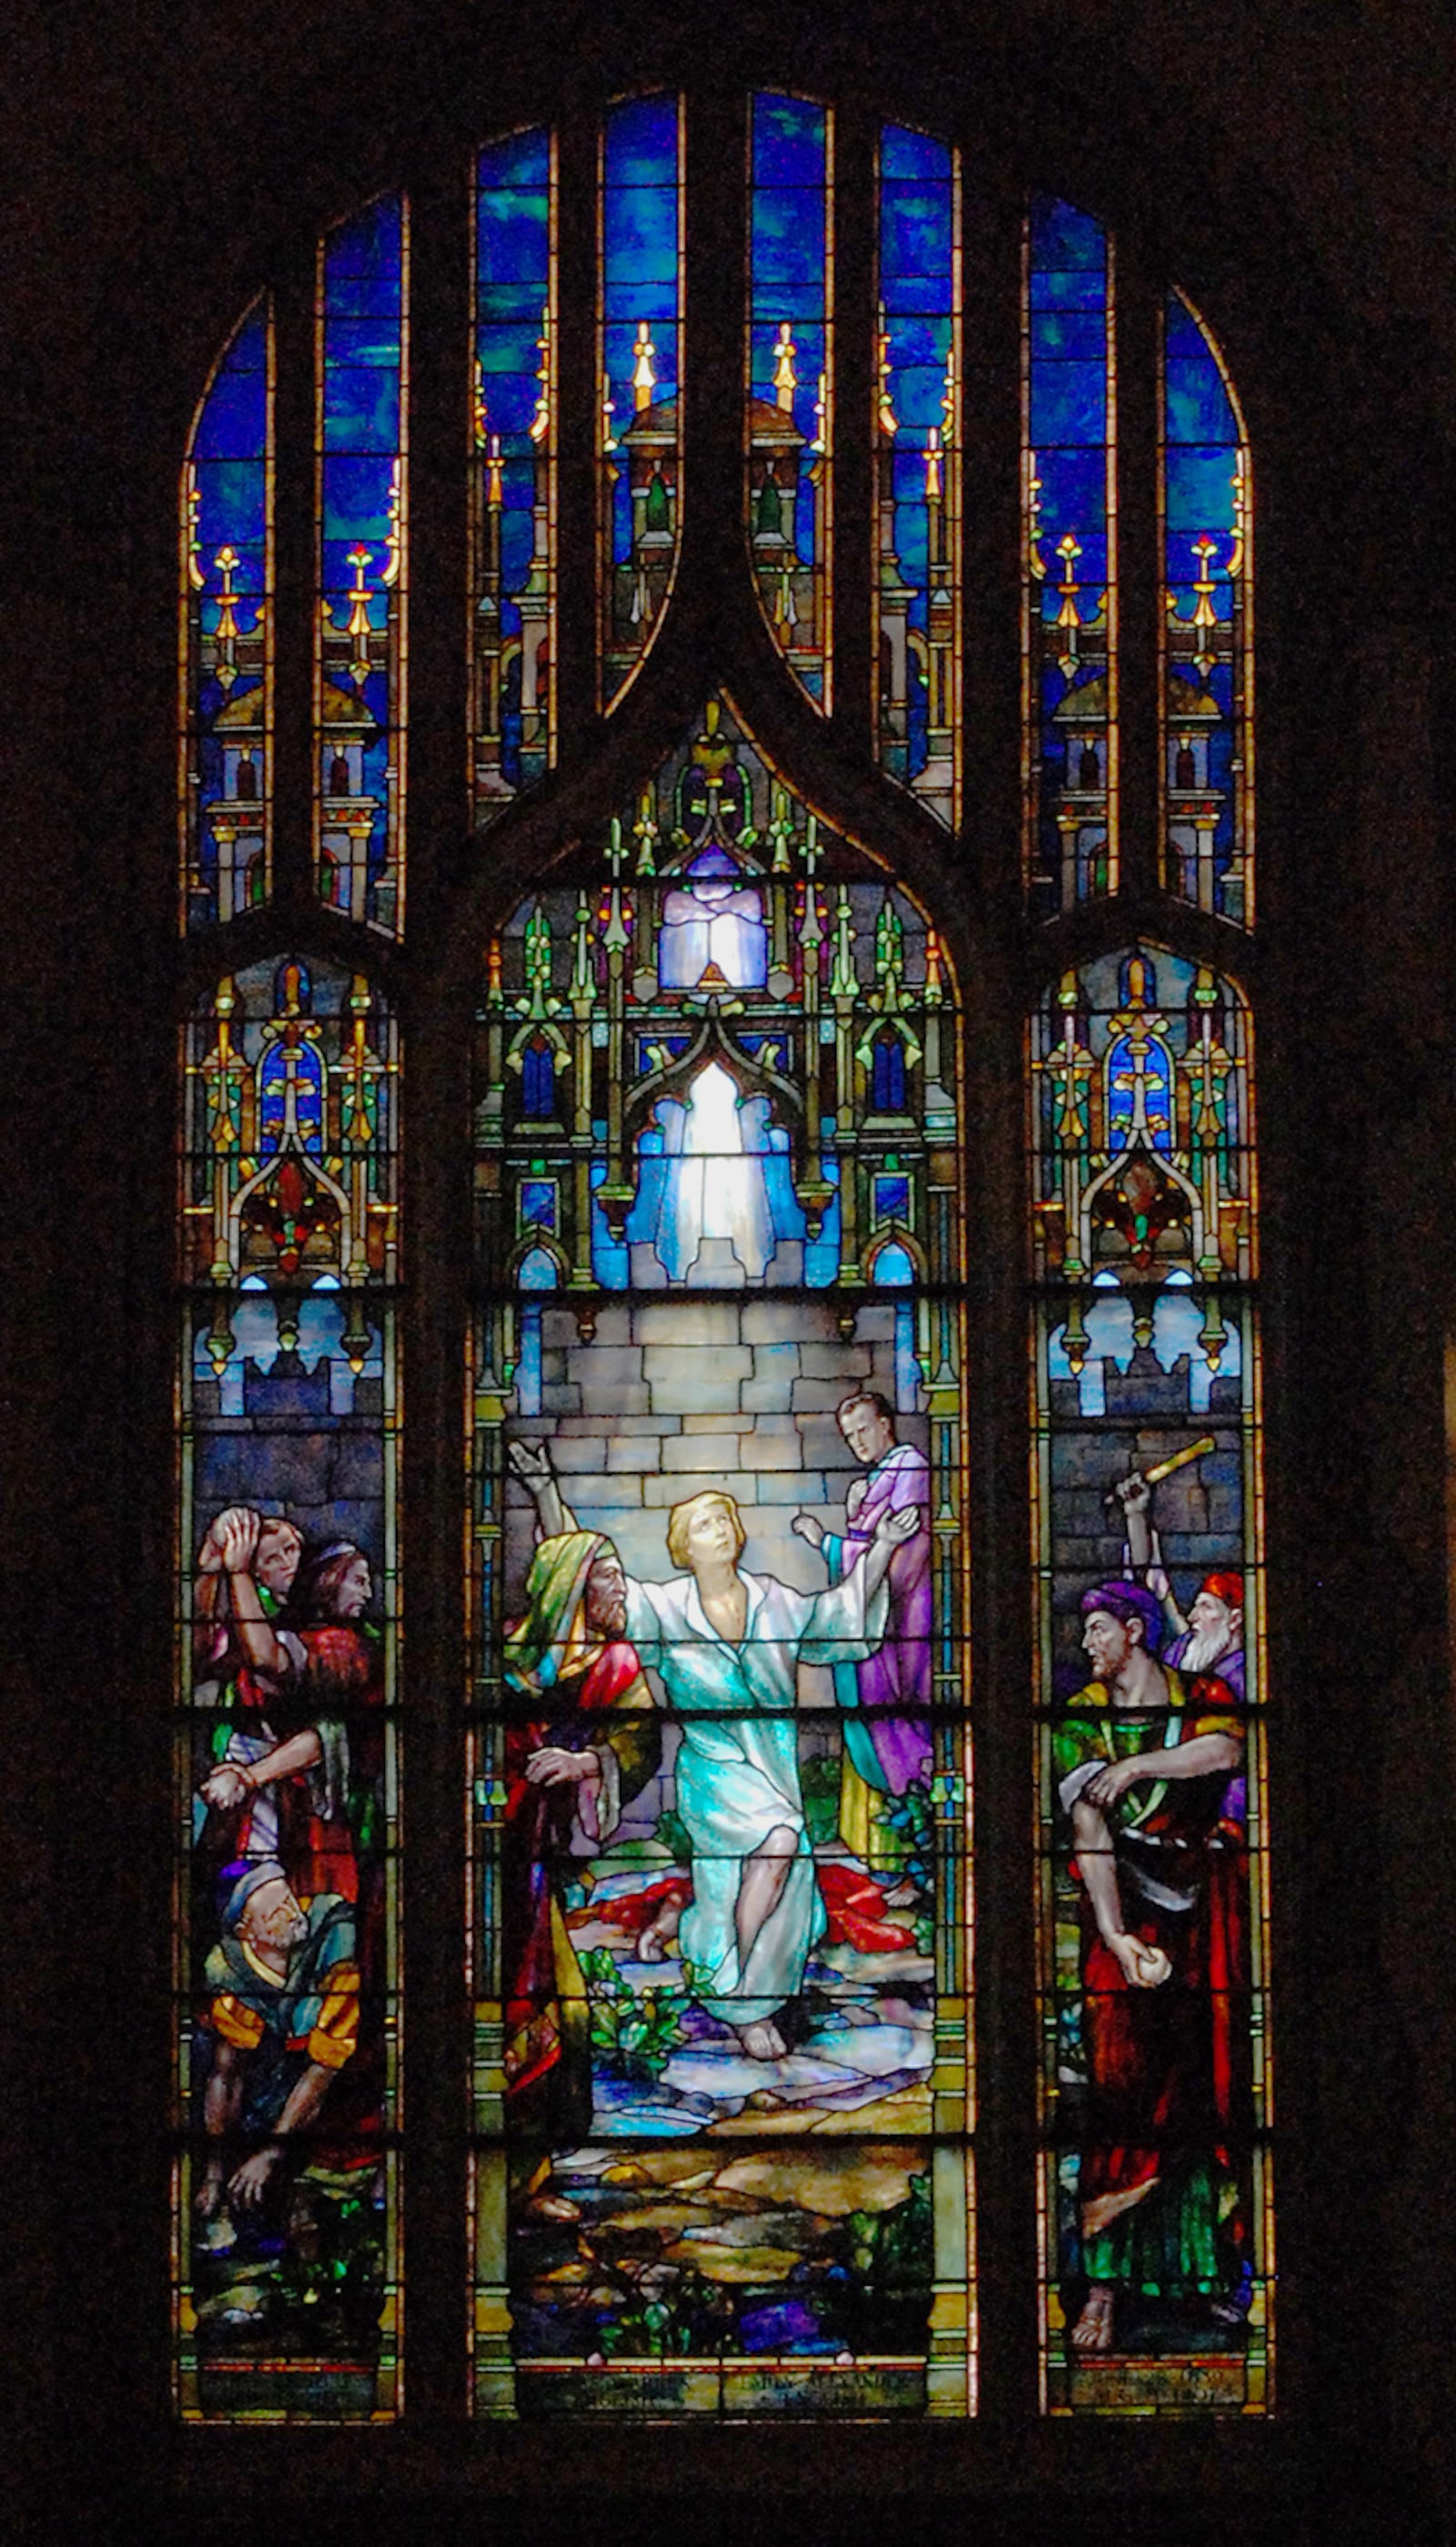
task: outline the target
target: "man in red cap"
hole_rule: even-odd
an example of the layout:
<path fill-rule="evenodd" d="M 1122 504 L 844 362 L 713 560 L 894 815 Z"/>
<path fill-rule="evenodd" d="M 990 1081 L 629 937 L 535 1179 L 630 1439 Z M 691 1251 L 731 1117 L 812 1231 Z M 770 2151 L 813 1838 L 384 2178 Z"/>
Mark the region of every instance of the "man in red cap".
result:
<path fill-rule="evenodd" d="M 1115 1488 L 1126 1518 L 1128 1567 L 1160 1601 L 1171 1640 L 1163 1650 L 1163 1662 L 1191 1678 L 1217 1673 L 1242 1707 L 1245 1701 L 1242 1576 L 1236 1570 L 1216 1570 L 1206 1574 L 1184 1618 L 1163 1563 L 1156 1532 L 1151 1526 L 1152 1489 L 1147 1477 L 1136 1471 Z"/>

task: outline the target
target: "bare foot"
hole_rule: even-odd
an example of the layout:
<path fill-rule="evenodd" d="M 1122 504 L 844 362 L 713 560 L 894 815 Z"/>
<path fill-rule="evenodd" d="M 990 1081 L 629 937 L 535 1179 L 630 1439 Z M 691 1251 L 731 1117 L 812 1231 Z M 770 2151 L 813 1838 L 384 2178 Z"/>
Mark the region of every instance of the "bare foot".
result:
<path fill-rule="evenodd" d="M 918 1887 L 906 1877 L 884 1894 L 884 1903 L 887 1908 L 899 1908 L 914 1906 L 919 1897 Z"/>
<path fill-rule="evenodd" d="M 1072 2346 L 1080 2352 L 1109 2353 L 1113 2347 L 1113 2291 L 1106 2286 L 1092 2285 L 1071 2334 Z"/>
<path fill-rule="evenodd" d="M 648 1964 L 665 1961 L 667 1946 L 677 1938 L 683 1906 L 680 1901 L 668 1900 L 641 1933 L 638 1943 L 638 1959 Z"/>
<path fill-rule="evenodd" d="M 786 2057 L 786 2047 L 783 2037 L 771 2020 L 762 2020 L 734 2029 L 743 2052 L 750 2058 L 761 2061 L 775 2061 Z"/>

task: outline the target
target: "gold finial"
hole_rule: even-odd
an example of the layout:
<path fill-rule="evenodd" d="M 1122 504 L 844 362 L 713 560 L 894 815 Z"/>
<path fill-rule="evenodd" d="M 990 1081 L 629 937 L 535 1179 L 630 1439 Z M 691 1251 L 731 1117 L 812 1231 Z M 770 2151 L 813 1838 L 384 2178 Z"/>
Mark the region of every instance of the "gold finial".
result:
<path fill-rule="evenodd" d="M 601 448 L 604 456 L 609 455 L 617 450 L 618 445 L 612 430 L 612 423 L 615 411 L 615 403 L 612 396 L 610 375 L 604 372 L 602 378 L 601 408 Z"/>
<path fill-rule="evenodd" d="M 1040 553 L 1040 502 L 1043 483 L 1038 472 L 1035 451 L 1029 448 L 1025 452 L 1025 509 L 1027 529 L 1027 561 L 1032 576 L 1038 580 L 1045 580 L 1046 567 Z"/>
<path fill-rule="evenodd" d="M 218 603 L 218 619 L 215 633 L 219 643 L 231 643 L 239 633 L 235 616 L 236 598 L 233 588 L 233 577 L 239 564 L 237 551 L 227 544 L 218 553 L 214 562 L 223 581 Z"/>
<path fill-rule="evenodd" d="M 942 448 L 948 450 L 956 440 L 957 407 L 956 347 L 953 336 L 948 345 L 944 386 L 940 403 L 942 420 L 940 431 Z"/>
<path fill-rule="evenodd" d="M 500 436 L 493 432 L 489 438 L 486 460 L 486 501 L 491 510 L 499 510 L 503 503 L 503 485 Z"/>
<path fill-rule="evenodd" d="M 790 323 L 786 320 L 780 324 L 774 352 L 773 384 L 777 404 L 781 411 L 792 414 L 797 387 L 796 354 Z"/>
<path fill-rule="evenodd" d="M 474 444 L 477 449 L 482 450 L 486 447 L 488 416 L 483 381 L 483 371 L 480 359 L 476 356 L 473 363 L 472 416 Z"/>
<path fill-rule="evenodd" d="M 887 321 L 885 307 L 882 302 L 879 310 L 878 341 L 878 417 L 880 428 L 887 436 L 893 437 L 898 430 L 898 420 L 894 411 L 890 377 L 891 369 L 891 336 Z"/>
<path fill-rule="evenodd" d="M 942 467 L 944 456 L 940 429 L 932 424 L 928 429 L 924 458 L 925 478 L 925 495 L 927 502 L 940 499 L 942 492 Z"/>
<path fill-rule="evenodd" d="M 651 405 L 656 385 L 654 365 L 656 349 L 650 338 L 647 322 L 643 320 L 639 322 L 634 349 L 633 389 L 636 411 L 641 412 Z"/>
<path fill-rule="evenodd" d="M 234 647 L 240 633 L 236 617 L 236 597 L 233 587 L 233 578 L 239 564 L 237 552 L 231 545 L 226 545 L 216 554 L 215 565 L 222 578 L 215 633 L 216 651 L 215 676 L 223 690 L 229 689 L 236 677 Z"/>
<path fill-rule="evenodd" d="M 1190 545 L 1198 567 L 1195 588 L 1195 606 L 1192 624 L 1195 631 L 1203 633 L 1203 644 L 1193 659 L 1205 676 L 1212 668 L 1217 659 L 1208 636 L 1219 624 L 1213 596 L 1215 589 L 1211 565 L 1217 552 L 1217 541 L 1206 532 Z"/>
<path fill-rule="evenodd" d="M 190 586 L 200 592 L 205 586 L 205 574 L 198 562 L 200 548 L 199 529 L 201 501 L 196 465 L 190 462 L 186 466 L 184 484 L 184 512 L 187 547 L 187 571 Z"/>
<path fill-rule="evenodd" d="M 372 561 L 372 551 L 361 545 L 350 551 L 347 562 L 355 569 L 355 580 L 348 596 L 351 608 L 346 634 L 355 641 L 355 656 L 349 667 L 358 685 L 362 685 L 370 670 L 369 644 L 371 629 L 368 586 L 365 571 Z"/>
<path fill-rule="evenodd" d="M 386 536 L 386 557 L 381 578 L 383 586 L 391 587 L 398 581 L 402 560 L 402 512 L 403 494 L 401 458 L 395 457 L 391 465 L 391 486 L 388 504 L 388 530 Z"/>
<path fill-rule="evenodd" d="M 1078 586 L 1074 571 L 1074 564 L 1083 552 L 1073 533 L 1068 532 L 1058 544 L 1057 553 L 1063 562 L 1063 572 L 1059 585 L 1061 604 L 1056 625 L 1064 632 L 1064 649 L 1059 659 L 1061 668 L 1070 680 L 1078 662 L 1077 641 L 1081 623 L 1076 601 Z"/>
<path fill-rule="evenodd" d="M 1236 469 L 1232 480 L 1234 528 L 1232 552 L 1225 571 L 1232 579 L 1242 573 L 1244 568 L 1250 506 L 1246 449 L 1241 446 L 1236 455 Z"/>
<path fill-rule="evenodd" d="M 539 446 L 546 442 L 550 433 L 552 383 L 554 354 L 552 316 L 550 303 L 543 305 L 541 334 L 538 340 L 538 350 L 542 358 L 536 376 L 540 384 L 536 408 L 529 430 L 531 440 Z"/>

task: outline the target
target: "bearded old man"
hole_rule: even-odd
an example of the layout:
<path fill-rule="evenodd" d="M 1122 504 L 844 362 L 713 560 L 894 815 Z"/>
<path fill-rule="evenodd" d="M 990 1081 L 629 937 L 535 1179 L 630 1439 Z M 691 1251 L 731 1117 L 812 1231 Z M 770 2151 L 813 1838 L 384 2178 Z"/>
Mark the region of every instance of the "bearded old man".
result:
<path fill-rule="evenodd" d="M 1079 1606 L 1092 1679 L 1069 1701 L 1051 1738 L 1058 1799 L 1069 1823 L 1082 1904 L 1081 2032 L 1088 2086 L 1077 2182 L 1084 2299 L 1071 2337 L 1079 2353 L 1118 2349 L 1118 2312 L 1138 2299 L 1218 2305 L 1237 2277 L 1242 2230 L 1238 2201 L 1236 2145 L 1249 2127 L 1244 1954 L 1246 1869 L 1242 1831 L 1225 1817 L 1230 1779 L 1242 1758 L 1242 1714 L 1229 1683 L 1213 1676 L 1191 1679 L 1158 1661 L 1164 1623 L 1156 1596 L 1143 1583 L 1111 1580 L 1084 1593 Z"/>
<path fill-rule="evenodd" d="M 505 2002 L 505 2070 L 512 2117 L 556 2151 L 573 2148 L 588 2135 L 593 2121 L 587 1985 L 567 1928 L 562 1896 L 577 1840 L 603 1847 L 618 1827 L 623 1806 L 643 1789 L 659 1765 L 660 1730 L 636 1650 L 625 1638 L 628 1586 L 612 1542 L 597 1534 L 569 1531 L 545 1538 L 536 1549 L 526 1587 L 527 1611 L 506 1632 L 503 1659 L 506 1684 L 518 1702 L 505 1733 L 502 1960 Z"/>
<path fill-rule="evenodd" d="M 1163 1652 L 1162 1661 L 1192 1677 L 1216 1671 L 1242 1705 L 1245 1699 L 1243 1636 L 1244 1608 L 1242 1575 L 1237 1571 L 1220 1569 L 1205 1574 L 1185 1619 L 1164 1566 L 1157 1531 L 1152 1527 L 1152 1484 L 1146 1475 L 1136 1471 L 1114 1489 L 1123 1508 L 1127 1537 L 1125 1555 L 1129 1575 L 1146 1582 L 1160 1602 L 1170 1639 Z"/>

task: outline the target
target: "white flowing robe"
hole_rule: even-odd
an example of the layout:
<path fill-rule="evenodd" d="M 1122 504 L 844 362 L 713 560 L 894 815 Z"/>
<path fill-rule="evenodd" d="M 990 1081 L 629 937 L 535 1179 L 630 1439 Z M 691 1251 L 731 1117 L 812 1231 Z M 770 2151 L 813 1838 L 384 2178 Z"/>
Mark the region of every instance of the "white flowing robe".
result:
<path fill-rule="evenodd" d="M 682 1736 L 676 1764 L 677 1806 L 692 1842 L 694 1899 L 680 1921 L 683 1957 L 709 1977 L 698 2003 L 737 2027 L 768 2017 L 801 1989 L 809 1949 L 825 1924 L 800 1794 L 796 1665 L 829 1665 L 866 1660 L 885 1638 L 889 1599 L 884 1586 L 866 1603 L 863 1565 L 856 1565 L 844 1581 L 815 1595 L 803 1594 L 774 1579 L 738 1572 L 747 1594 L 745 1632 L 739 1644 L 724 1638 L 706 1617 L 693 1576 L 662 1583 L 628 1579 L 627 1635 L 643 1663 L 656 1666 Z M 781 1827 L 795 1834 L 796 1850 L 780 1898 L 753 1942 L 745 1971 L 739 1972 L 734 1913 L 744 1861 Z"/>

